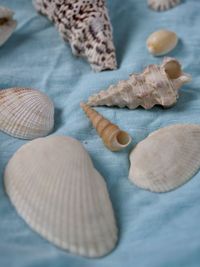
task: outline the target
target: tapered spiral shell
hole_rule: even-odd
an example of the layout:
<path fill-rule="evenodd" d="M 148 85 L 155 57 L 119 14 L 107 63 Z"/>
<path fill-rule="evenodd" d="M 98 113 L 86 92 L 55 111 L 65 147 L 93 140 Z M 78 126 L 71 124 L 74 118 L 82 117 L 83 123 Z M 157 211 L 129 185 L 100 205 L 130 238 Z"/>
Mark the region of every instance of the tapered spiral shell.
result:
<path fill-rule="evenodd" d="M 106 147 L 112 151 L 118 151 L 126 147 L 130 144 L 131 140 L 131 138 L 127 132 L 121 130 L 118 126 L 112 123 L 108 120 L 106 119 L 96 111 L 87 105 L 81 102 L 81 106 L 84 111 L 88 117 L 91 121 L 94 127 L 102 139 Z"/>
<path fill-rule="evenodd" d="M 166 57 L 161 65 L 157 65 L 153 64 L 146 67 L 144 71 L 140 74 L 134 74 L 130 75 L 129 79 L 118 82 L 116 85 L 111 85 L 107 90 L 101 91 L 93 96 L 89 97 L 87 104 L 91 106 L 115 106 L 124 107 L 126 106 L 130 109 L 134 109 L 140 106 L 144 107 L 145 109 L 149 109 L 156 105 L 161 105 L 164 107 L 169 107 L 173 105 L 177 102 L 178 96 L 178 89 L 184 84 L 191 80 L 191 76 L 183 72 L 179 61 L 174 58 Z"/>

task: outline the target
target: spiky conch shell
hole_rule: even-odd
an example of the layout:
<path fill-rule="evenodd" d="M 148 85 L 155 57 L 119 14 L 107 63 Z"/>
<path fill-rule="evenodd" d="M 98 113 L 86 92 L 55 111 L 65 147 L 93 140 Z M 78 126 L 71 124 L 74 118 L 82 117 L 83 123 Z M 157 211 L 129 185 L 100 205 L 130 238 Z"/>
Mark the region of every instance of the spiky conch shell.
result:
<path fill-rule="evenodd" d="M 116 125 L 112 123 L 101 115 L 96 111 L 87 105 L 81 102 L 81 106 L 84 111 L 88 117 L 91 121 L 94 127 L 102 139 L 106 147 L 112 151 L 118 151 L 125 148 L 126 147 L 130 144 L 131 140 L 131 138 L 129 134 L 124 131 L 123 131 Z"/>
<path fill-rule="evenodd" d="M 49 136 L 44 138 L 39 138 L 24 145 L 16 152 L 7 164 L 4 175 L 4 180 L 6 191 L 19 214 L 35 231 L 54 244 L 61 248 L 69 251 L 78 255 L 89 257 L 99 257 L 108 253 L 115 247 L 117 240 L 117 229 L 112 206 L 104 179 L 94 167 L 88 154 L 80 142 L 70 137 L 60 136 Z"/>
<path fill-rule="evenodd" d="M 177 59 L 166 57 L 161 65 L 150 65 L 140 74 L 131 74 L 128 80 L 120 81 L 117 85 L 112 85 L 106 90 L 92 96 L 88 100 L 87 104 L 91 106 L 118 106 L 121 108 L 126 106 L 130 109 L 134 109 L 140 106 L 144 107 L 145 109 L 149 109 L 156 105 L 161 105 L 164 107 L 169 107 L 173 105 L 177 102 L 178 94 L 178 90 L 182 85 L 191 80 L 191 76 L 187 74 L 182 72 L 181 65 Z"/>
<path fill-rule="evenodd" d="M 17 25 L 17 21 L 13 19 L 14 12 L 11 10 L 5 7 L 0 6 L 0 46 L 2 46 L 8 39 L 11 36 Z"/>
<path fill-rule="evenodd" d="M 96 71 L 100 71 L 109 69 L 111 70 L 116 69 L 117 65 L 116 61 L 115 48 L 113 43 L 112 28 L 107 9 L 105 4 L 105 0 L 86 0 L 88 1 L 81 0 L 77 1 L 73 0 L 62 1 L 58 0 L 50 1 L 52 0 L 33 0 L 33 3 L 37 11 L 47 16 L 50 20 L 54 22 L 63 39 L 70 42 L 73 54 L 86 58 L 91 65 L 92 69 Z"/>
<path fill-rule="evenodd" d="M 32 139 L 48 135 L 52 131 L 54 124 L 54 107 L 53 103 L 48 96 L 41 92 L 37 90 L 28 88 L 8 88 L 0 91 L 0 130 L 12 136 L 23 139 Z"/>
<path fill-rule="evenodd" d="M 164 11 L 174 7 L 180 4 L 181 1 L 179 0 L 147 0 L 148 6 L 152 9 L 156 11 Z"/>
<path fill-rule="evenodd" d="M 133 149 L 130 155 L 130 162 L 131 164 L 129 172 L 129 179 L 140 188 L 146 189 L 155 192 L 164 192 L 175 189 L 188 181 L 200 169 L 200 126 L 191 124 L 175 124 L 160 129 L 152 133 L 145 139 L 136 145 Z"/>

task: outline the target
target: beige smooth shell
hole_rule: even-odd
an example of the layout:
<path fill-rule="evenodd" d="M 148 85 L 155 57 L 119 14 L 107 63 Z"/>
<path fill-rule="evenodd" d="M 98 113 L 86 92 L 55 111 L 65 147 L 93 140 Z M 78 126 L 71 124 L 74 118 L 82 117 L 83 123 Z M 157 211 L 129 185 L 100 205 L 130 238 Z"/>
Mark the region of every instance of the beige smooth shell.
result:
<path fill-rule="evenodd" d="M 130 162 L 129 179 L 140 188 L 146 189 L 155 192 L 165 192 L 176 188 L 187 182 L 200 168 L 200 125 L 184 124 L 178 124 L 176 125 L 172 125 L 158 130 L 149 135 L 149 136 L 138 144 L 132 151 L 130 155 Z"/>
<path fill-rule="evenodd" d="M 70 137 L 60 136 L 48 136 L 48 137 L 36 139 L 22 146 L 13 156 L 7 164 L 4 175 L 4 182 L 7 193 L 20 216 L 39 234 L 59 247 L 81 256 L 92 257 L 100 257 L 110 252 L 115 246 L 117 239 L 117 229 L 112 206 L 104 179 L 94 167 L 88 154 L 80 142 Z"/>
<path fill-rule="evenodd" d="M 148 37 L 147 42 L 147 47 L 150 53 L 156 56 L 164 55 L 168 53 L 173 50 L 176 46 L 178 42 L 178 38 L 175 32 L 170 31 L 162 29 L 163 30 L 161 30 L 154 32 Z"/>

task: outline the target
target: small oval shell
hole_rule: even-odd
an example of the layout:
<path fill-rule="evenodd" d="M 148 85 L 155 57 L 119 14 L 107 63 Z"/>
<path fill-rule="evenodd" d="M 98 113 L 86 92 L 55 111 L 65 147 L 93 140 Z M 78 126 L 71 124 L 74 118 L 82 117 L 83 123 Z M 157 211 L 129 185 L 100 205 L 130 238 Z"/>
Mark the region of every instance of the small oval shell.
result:
<path fill-rule="evenodd" d="M 3 7 L 0 6 L 0 46 L 4 44 L 9 38 L 11 36 L 17 25 L 17 21 L 13 19 L 14 12 L 11 10 L 7 8 Z"/>
<path fill-rule="evenodd" d="M 200 125 L 180 124 L 176 125 L 172 125 L 158 130 L 149 135 L 146 139 L 139 143 L 132 151 L 130 155 L 130 160 L 131 164 L 129 174 L 129 179 L 139 187 L 156 192 L 165 192 L 176 188 L 187 182 L 200 168 Z"/>
<path fill-rule="evenodd" d="M 10 135 L 18 138 L 27 139 L 31 139 L 48 135 L 52 131 L 54 124 L 54 107 L 52 102 L 49 97 L 40 91 L 28 88 L 9 88 L 11 89 L 0 90 L 0 130 Z"/>
<path fill-rule="evenodd" d="M 112 123 L 108 120 L 106 119 L 96 111 L 86 104 L 82 103 L 81 102 L 81 106 L 84 111 L 88 117 L 91 121 L 96 130 L 102 139 L 106 147 L 112 151 L 118 151 L 123 149 L 129 145 L 132 139 L 128 133 L 124 131 L 123 131 L 116 125 Z"/>
<path fill-rule="evenodd" d="M 147 42 L 147 47 L 150 53 L 156 56 L 164 55 L 168 53 L 173 50 L 176 46 L 178 42 L 178 38 L 175 32 L 170 31 L 166 30 L 160 30 L 153 33 L 148 37 Z"/>
<path fill-rule="evenodd" d="M 117 229 L 111 202 L 108 193 L 104 179 L 94 167 L 88 154 L 80 142 L 70 137 L 58 136 L 50 136 L 43 138 L 39 138 L 24 145 L 16 152 L 7 165 L 4 176 L 5 188 L 13 204 L 16 208 L 20 216 L 37 232 L 56 245 L 71 252 L 82 256 L 91 257 L 99 257 L 105 255 L 113 249 L 117 240 Z"/>

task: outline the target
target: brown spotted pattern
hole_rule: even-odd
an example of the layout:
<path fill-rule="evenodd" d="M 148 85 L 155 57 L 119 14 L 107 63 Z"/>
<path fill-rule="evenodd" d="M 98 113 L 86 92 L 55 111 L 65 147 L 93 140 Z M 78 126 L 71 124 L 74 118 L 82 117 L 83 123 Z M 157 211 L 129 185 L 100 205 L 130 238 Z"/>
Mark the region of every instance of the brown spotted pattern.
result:
<path fill-rule="evenodd" d="M 87 58 L 87 59 L 91 66 L 96 71 L 100 71 L 108 69 L 112 70 L 116 68 L 116 59 L 115 50 L 113 42 L 111 25 L 105 4 L 105 0 L 33 0 L 35 6 L 37 11 L 47 16 L 50 20 L 54 22 L 64 40 L 69 42 L 71 46 L 73 54 Z"/>

